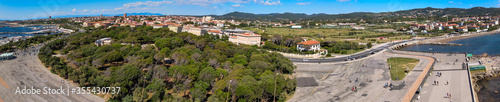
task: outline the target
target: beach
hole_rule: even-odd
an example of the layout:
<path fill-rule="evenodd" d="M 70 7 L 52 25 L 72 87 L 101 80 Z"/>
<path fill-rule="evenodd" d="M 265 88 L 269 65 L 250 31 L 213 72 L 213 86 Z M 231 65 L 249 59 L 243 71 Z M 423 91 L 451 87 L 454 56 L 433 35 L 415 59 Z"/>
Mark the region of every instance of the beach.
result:
<path fill-rule="evenodd" d="M 430 39 L 422 41 L 423 42 L 441 43 L 446 43 L 458 40 L 469 38 L 481 36 L 486 35 L 488 35 L 500 33 L 500 29 L 498 29 L 496 30 L 487 32 L 473 33 L 468 33 L 454 36 L 446 35 L 441 36 L 445 38 Z"/>

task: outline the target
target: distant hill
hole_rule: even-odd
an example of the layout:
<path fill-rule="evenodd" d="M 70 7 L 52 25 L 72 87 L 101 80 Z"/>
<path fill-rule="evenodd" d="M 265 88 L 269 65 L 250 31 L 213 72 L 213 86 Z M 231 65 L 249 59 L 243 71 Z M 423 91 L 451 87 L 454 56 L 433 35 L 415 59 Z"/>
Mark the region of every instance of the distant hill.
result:
<path fill-rule="evenodd" d="M 404 10 L 392 12 L 383 12 L 379 13 L 365 12 L 357 12 L 342 14 L 315 14 L 309 15 L 301 13 L 280 13 L 262 14 L 258 14 L 239 12 L 233 12 L 215 17 L 218 19 L 225 19 L 248 20 L 301 20 L 299 19 L 306 20 L 317 20 L 338 19 L 342 19 L 346 18 L 357 19 L 355 18 L 364 19 L 377 19 L 390 18 L 409 17 L 407 16 L 416 17 L 460 17 L 483 16 L 488 16 L 486 15 L 495 16 L 500 16 L 500 8 L 492 8 L 476 7 L 467 9 L 459 8 L 433 8 L 429 7 L 427 8 L 420 8 L 408 10 Z"/>

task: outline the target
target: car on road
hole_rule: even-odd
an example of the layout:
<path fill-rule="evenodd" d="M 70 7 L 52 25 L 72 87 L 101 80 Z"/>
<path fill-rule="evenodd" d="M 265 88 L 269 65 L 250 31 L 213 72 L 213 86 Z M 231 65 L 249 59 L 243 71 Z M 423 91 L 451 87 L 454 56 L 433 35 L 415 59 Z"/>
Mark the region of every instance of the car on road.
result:
<path fill-rule="evenodd" d="M 304 58 L 303 60 L 304 62 L 309 60 Z"/>
<path fill-rule="evenodd" d="M 370 54 L 375 54 L 375 52 L 370 52 Z"/>

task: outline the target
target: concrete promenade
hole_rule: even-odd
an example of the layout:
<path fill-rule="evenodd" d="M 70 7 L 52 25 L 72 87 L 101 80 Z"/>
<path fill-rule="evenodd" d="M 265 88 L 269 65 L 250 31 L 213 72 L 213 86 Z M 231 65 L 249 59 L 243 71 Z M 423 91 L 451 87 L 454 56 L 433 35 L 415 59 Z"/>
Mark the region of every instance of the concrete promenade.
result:
<path fill-rule="evenodd" d="M 472 93 L 471 88 L 469 82 L 469 78 L 467 70 L 462 68 L 462 62 L 465 62 L 465 54 L 459 54 L 437 53 L 431 53 L 413 52 L 407 51 L 394 51 L 394 53 L 397 53 L 410 55 L 429 56 L 437 59 L 438 61 L 434 66 L 430 76 L 423 82 L 421 93 L 416 95 L 412 101 L 419 102 L 451 102 L 449 101 L 458 102 L 473 102 Z M 450 97 L 445 97 L 447 93 L 452 95 Z M 437 76 L 437 72 L 442 73 L 441 76 Z M 439 82 L 435 84 L 434 81 Z M 416 99 L 419 97 L 419 100 Z"/>
<path fill-rule="evenodd" d="M 301 63 L 296 63 L 297 67 L 295 77 L 297 77 L 297 82 L 298 86 L 292 99 L 288 100 L 290 102 L 319 102 L 330 101 L 353 102 L 400 102 L 410 90 L 412 84 L 416 82 L 419 77 L 428 64 L 433 62 L 428 58 L 409 55 L 396 54 L 384 52 L 369 57 L 346 63 L 325 63 L 321 64 Z M 402 57 L 415 58 L 420 60 L 419 62 L 411 72 L 402 80 L 396 81 L 391 80 L 387 63 L 387 59 L 392 57 Z M 387 83 L 391 83 L 394 85 L 393 89 L 383 87 Z M 357 92 L 352 91 L 352 87 L 357 87 Z M 403 80 L 406 82 L 403 85 Z"/>

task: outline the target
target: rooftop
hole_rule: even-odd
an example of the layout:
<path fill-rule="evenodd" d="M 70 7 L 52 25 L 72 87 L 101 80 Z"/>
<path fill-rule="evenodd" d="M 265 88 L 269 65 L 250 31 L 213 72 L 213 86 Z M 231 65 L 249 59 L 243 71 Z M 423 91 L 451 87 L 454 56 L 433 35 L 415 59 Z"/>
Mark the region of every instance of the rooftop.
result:
<path fill-rule="evenodd" d="M 312 40 L 308 40 L 310 41 L 304 41 L 296 44 L 307 45 L 316 45 L 321 43 L 318 41 Z"/>

